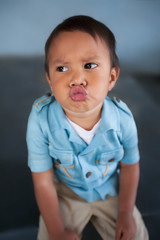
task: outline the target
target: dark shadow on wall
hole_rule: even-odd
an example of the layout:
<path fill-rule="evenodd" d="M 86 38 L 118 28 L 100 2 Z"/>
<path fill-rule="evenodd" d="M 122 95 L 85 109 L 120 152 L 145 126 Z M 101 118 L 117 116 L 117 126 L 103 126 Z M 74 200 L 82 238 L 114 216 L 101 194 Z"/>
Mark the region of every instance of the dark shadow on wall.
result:
<path fill-rule="evenodd" d="M 39 214 L 34 197 L 30 172 L 27 166 L 27 152 L 25 138 L 27 121 L 32 104 L 35 99 L 48 92 L 49 88 L 45 78 L 43 67 L 43 57 L 34 57 L 30 58 L 0 58 L 0 85 L 1 93 L 0 97 L 1 103 L 0 107 L 1 119 L 1 135 L 0 178 L 0 187 L 1 191 L 0 204 L 0 233 L 0 240 L 10 239 L 14 240 L 25 239 L 28 235 L 30 240 L 35 239 L 38 223 L 38 216 Z M 133 73 L 130 75 L 121 74 L 119 81 L 112 93 L 111 96 L 115 95 L 126 102 L 134 114 L 138 129 L 139 135 L 139 144 L 141 155 L 141 160 L 140 164 L 141 170 L 141 177 L 138 191 L 137 204 L 143 216 L 150 233 L 150 239 L 156 240 L 160 239 L 160 230 L 159 226 L 160 218 L 160 194 L 159 190 L 160 176 L 159 172 L 160 164 L 160 150 L 159 146 L 160 132 L 160 110 L 159 106 L 160 98 L 160 76 L 145 75 Z M 85 235 L 83 240 L 87 239 L 89 233 L 92 235 L 92 239 L 100 239 L 90 223 L 85 230 Z"/>

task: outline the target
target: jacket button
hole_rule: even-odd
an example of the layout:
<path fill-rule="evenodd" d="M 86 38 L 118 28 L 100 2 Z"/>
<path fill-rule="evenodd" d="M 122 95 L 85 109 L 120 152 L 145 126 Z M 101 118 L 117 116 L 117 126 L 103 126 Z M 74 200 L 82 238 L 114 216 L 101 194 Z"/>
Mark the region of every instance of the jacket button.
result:
<path fill-rule="evenodd" d="M 58 164 L 61 164 L 61 161 L 58 159 L 56 160 Z"/>
<path fill-rule="evenodd" d="M 114 101 L 115 100 L 119 103 L 120 103 L 120 99 L 116 97 L 113 97 Z"/>
<path fill-rule="evenodd" d="M 113 158 L 109 160 L 109 162 L 113 162 L 114 160 L 114 158 Z"/>
<path fill-rule="evenodd" d="M 49 91 L 47 94 L 46 92 L 46 96 L 49 97 L 52 95 Z"/>
<path fill-rule="evenodd" d="M 87 172 L 86 175 L 87 179 L 88 178 L 92 175 L 92 172 Z"/>

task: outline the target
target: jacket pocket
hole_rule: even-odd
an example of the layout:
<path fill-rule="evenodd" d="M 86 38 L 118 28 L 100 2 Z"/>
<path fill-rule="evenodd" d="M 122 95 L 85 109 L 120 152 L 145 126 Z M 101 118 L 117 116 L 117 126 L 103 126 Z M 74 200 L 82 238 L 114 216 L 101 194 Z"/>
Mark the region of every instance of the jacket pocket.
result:
<path fill-rule="evenodd" d="M 71 151 L 64 151 L 51 148 L 50 149 L 50 154 L 53 159 L 54 166 L 58 171 L 58 167 L 60 171 L 61 169 L 61 173 L 65 173 L 65 175 L 71 179 L 73 179 L 73 178 L 70 174 L 68 170 L 73 168 L 75 167 L 73 157 L 73 152 Z"/>
<path fill-rule="evenodd" d="M 95 160 L 97 165 L 97 167 L 98 165 L 102 172 L 102 176 L 105 177 L 109 171 L 110 169 L 110 172 L 114 172 L 117 167 L 118 162 L 123 158 L 123 154 L 124 154 L 123 148 L 119 148 L 117 149 L 109 152 L 105 152 L 98 155 L 96 160 Z"/>

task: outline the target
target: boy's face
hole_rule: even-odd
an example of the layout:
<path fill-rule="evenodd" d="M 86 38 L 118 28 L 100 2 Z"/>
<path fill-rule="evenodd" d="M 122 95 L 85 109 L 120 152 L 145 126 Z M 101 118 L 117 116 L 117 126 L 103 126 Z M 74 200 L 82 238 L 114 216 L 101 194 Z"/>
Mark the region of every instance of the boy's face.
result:
<path fill-rule="evenodd" d="M 49 76 L 47 73 L 47 79 L 54 95 L 57 100 L 61 105 L 67 116 L 67 113 L 83 113 L 93 111 L 98 111 L 102 108 L 103 101 L 107 94 L 113 87 L 118 77 L 119 69 L 111 68 L 110 56 L 109 51 L 106 45 L 99 37 L 95 40 L 92 36 L 87 33 L 79 31 L 75 31 L 71 32 L 61 32 L 53 41 L 50 47 L 48 58 L 49 72 Z"/>

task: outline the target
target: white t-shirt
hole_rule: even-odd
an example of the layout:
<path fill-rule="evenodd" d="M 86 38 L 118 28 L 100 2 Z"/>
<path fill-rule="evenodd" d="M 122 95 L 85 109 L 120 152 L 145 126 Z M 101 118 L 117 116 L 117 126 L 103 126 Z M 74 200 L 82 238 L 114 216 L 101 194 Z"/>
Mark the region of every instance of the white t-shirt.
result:
<path fill-rule="evenodd" d="M 97 122 L 91 130 L 86 130 L 81 127 L 73 122 L 69 119 L 67 118 L 69 122 L 78 135 L 88 144 L 90 144 L 90 143 L 92 140 L 94 136 L 95 135 L 100 123 L 101 118 L 98 122 Z"/>

